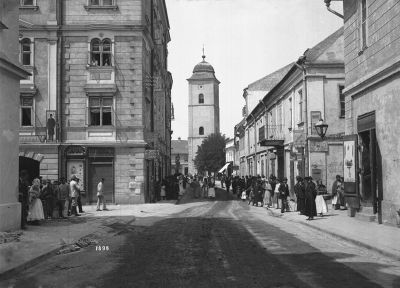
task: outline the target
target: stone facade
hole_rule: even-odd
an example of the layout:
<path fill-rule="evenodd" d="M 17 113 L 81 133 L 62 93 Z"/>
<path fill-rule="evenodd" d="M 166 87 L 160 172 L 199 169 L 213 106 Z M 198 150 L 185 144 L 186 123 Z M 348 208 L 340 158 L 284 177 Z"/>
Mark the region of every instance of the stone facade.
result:
<path fill-rule="evenodd" d="M 33 152 L 43 155 L 38 170 L 31 173 L 53 180 L 76 173 L 81 177 L 86 202 L 96 202 L 96 184 L 102 176 L 106 179 L 107 201 L 117 203 L 140 203 L 154 201 L 154 183 L 170 173 L 171 117 L 171 94 L 172 78 L 167 69 L 167 45 L 170 40 L 168 17 L 164 0 L 114 0 L 110 6 L 99 1 L 97 6 L 86 0 L 49 1 L 34 1 L 34 5 L 20 7 L 22 21 L 27 24 L 21 30 L 21 47 L 29 39 L 31 55 L 30 61 L 25 60 L 21 52 L 21 62 L 34 73 L 28 81 L 21 81 L 21 98 L 32 99 L 32 123 L 21 123 L 20 134 L 21 144 L 20 151 L 25 157 Z M 52 112 L 56 122 L 54 139 L 49 134 L 49 116 Z M 27 160 L 26 166 L 32 169 Z"/>
<path fill-rule="evenodd" d="M 366 1 L 364 8 L 361 1 L 344 0 L 344 20 L 346 80 L 346 135 L 357 135 L 358 145 L 358 161 L 355 168 L 359 171 L 357 182 L 359 190 L 361 207 L 357 212 L 361 215 L 366 214 L 373 220 L 383 223 L 400 224 L 400 195 L 399 191 L 400 181 L 399 177 L 400 169 L 399 160 L 400 148 L 398 133 L 400 118 L 398 111 L 400 104 L 399 94 L 400 80 L 399 74 L 400 52 L 400 42 L 398 24 L 400 20 L 400 2 L 379 0 L 373 1 Z"/>
<path fill-rule="evenodd" d="M 219 98 L 219 85 L 220 83 L 215 76 L 214 68 L 204 60 L 206 56 L 203 56 L 203 61 L 198 64 L 194 67 L 193 74 L 188 80 L 189 84 L 189 105 L 188 109 L 189 115 L 189 135 L 188 139 L 189 161 L 189 174 L 193 175 L 197 173 L 194 163 L 198 147 L 207 136 L 214 133 L 219 133 L 220 129 Z"/>
<path fill-rule="evenodd" d="M 19 66 L 18 62 L 18 16 L 19 14 L 17 1 L 9 0 L 4 0 L 0 2 L 0 97 L 1 101 L 0 124 L 0 172 L 2 176 L 0 180 L 0 231 L 14 230 L 20 228 L 21 220 L 21 206 L 18 200 L 18 147 L 19 141 L 18 137 L 19 109 L 19 80 L 28 77 L 28 73 Z"/>

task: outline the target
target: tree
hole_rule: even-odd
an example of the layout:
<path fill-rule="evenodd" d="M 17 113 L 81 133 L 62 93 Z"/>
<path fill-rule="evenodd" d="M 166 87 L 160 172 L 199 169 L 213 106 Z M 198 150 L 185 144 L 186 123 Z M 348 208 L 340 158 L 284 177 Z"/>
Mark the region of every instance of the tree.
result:
<path fill-rule="evenodd" d="M 201 174 L 206 171 L 215 172 L 221 168 L 225 163 L 225 136 L 218 133 L 209 135 L 206 139 L 203 140 L 202 144 L 198 148 L 194 162 L 197 169 Z"/>

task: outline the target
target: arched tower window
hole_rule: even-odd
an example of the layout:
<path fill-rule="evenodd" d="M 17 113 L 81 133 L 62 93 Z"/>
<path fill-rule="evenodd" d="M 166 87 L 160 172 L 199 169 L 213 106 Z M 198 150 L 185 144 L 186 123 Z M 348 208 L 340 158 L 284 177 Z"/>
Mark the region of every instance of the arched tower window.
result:
<path fill-rule="evenodd" d="M 204 135 L 204 127 L 199 127 L 199 135 Z"/>
<path fill-rule="evenodd" d="M 108 39 L 101 40 L 97 38 L 96 38 L 91 41 L 91 65 L 96 66 L 111 66 L 111 41 L 112 40 Z"/>
<path fill-rule="evenodd" d="M 21 61 L 22 65 L 29 66 L 30 66 L 32 62 L 31 59 L 32 49 L 31 44 L 31 40 L 27 38 L 26 38 L 21 41 Z"/>
<path fill-rule="evenodd" d="M 204 95 L 203 94 L 199 94 L 199 101 L 198 99 L 199 104 L 204 104 Z"/>

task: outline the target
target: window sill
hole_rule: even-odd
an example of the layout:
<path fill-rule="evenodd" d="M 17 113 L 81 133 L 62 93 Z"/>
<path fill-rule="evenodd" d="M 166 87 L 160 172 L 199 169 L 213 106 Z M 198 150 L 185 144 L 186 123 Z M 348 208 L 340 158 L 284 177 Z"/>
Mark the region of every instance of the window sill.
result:
<path fill-rule="evenodd" d="M 84 7 L 86 11 L 93 10 L 117 10 L 118 8 L 118 6 L 116 5 L 99 6 L 95 5 L 85 5 Z"/>
<path fill-rule="evenodd" d="M 89 125 L 87 128 L 88 130 L 105 131 L 115 130 L 115 127 L 113 125 L 105 126 L 93 126 Z"/>
<path fill-rule="evenodd" d="M 32 10 L 37 11 L 39 8 L 39 6 L 33 5 L 31 6 L 20 6 L 19 9 L 24 10 Z"/>

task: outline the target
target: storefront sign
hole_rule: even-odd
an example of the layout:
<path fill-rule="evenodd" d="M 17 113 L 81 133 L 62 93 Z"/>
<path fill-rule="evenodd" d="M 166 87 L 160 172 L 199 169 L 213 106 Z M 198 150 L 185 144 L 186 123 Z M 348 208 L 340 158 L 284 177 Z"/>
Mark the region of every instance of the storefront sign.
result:
<path fill-rule="evenodd" d="M 145 150 L 145 159 L 148 160 L 159 159 L 160 155 L 159 150 Z"/>
<path fill-rule="evenodd" d="M 310 144 L 310 152 L 327 152 L 329 151 L 329 147 L 327 141 L 311 141 Z"/>
<path fill-rule="evenodd" d="M 356 182 L 356 177 L 355 179 L 356 174 L 355 165 L 355 152 L 356 154 L 355 146 L 355 142 L 353 141 L 344 141 L 344 181 L 347 182 Z"/>
<path fill-rule="evenodd" d="M 344 137 L 343 148 L 343 164 L 344 186 L 344 190 L 346 199 L 346 203 L 352 208 L 359 208 L 360 201 L 359 200 L 358 175 L 357 171 L 358 153 L 357 144 L 358 146 L 358 135 L 347 135 Z"/>
<path fill-rule="evenodd" d="M 293 145 L 296 147 L 306 146 L 305 145 L 305 134 L 303 130 L 293 130 Z"/>

